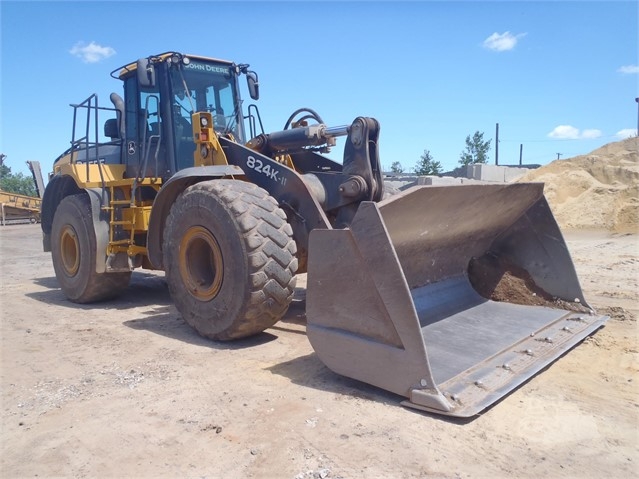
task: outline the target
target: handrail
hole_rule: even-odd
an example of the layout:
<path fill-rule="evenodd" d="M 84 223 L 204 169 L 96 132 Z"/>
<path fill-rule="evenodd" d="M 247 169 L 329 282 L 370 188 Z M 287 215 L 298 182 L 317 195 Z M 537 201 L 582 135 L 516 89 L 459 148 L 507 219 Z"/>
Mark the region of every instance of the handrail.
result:
<path fill-rule="evenodd" d="M 117 116 L 118 112 L 115 108 L 101 107 L 98 104 L 98 96 L 94 93 L 80 103 L 69 105 L 74 108 L 72 130 L 71 147 L 67 150 L 70 154 L 70 163 L 73 164 L 77 163 L 80 150 L 85 150 L 86 178 L 89 179 L 89 163 L 90 165 L 89 151 L 92 146 L 95 150 L 95 159 L 100 177 L 100 181 L 103 193 L 106 191 L 106 184 L 102 165 L 100 161 L 99 120 L 99 110 L 111 111 L 115 111 Z M 76 135 L 78 124 L 78 110 L 85 107 L 87 111 L 84 132 L 84 136 L 76 139 Z M 91 139 L 91 115 L 92 111 L 94 124 L 93 133 L 93 142 Z"/>
<path fill-rule="evenodd" d="M 248 120 L 250 133 L 250 137 L 254 138 L 258 135 L 255 120 L 257 118 L 260 127 L 261 133 L 264 133 L 264 129 L 257 105 L 253 104 L 250 104 L 247 109 L 247 115 L 243 118 Z M 254 113 L 251 113 L 253 109 Z"/>

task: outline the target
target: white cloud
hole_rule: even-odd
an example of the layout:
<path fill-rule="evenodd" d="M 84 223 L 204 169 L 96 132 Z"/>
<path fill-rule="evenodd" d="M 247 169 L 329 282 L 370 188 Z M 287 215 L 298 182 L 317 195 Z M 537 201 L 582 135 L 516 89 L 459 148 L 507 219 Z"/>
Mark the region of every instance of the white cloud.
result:
<path fill-rule="evenodd" d="M 590 139 L 599 138 L 602 134 L 601 130 L 595 129 L 586 129 L 582 131 L 570 125 L 559 125 L 552 130 L 547 136 L 551 138 L 560 139 Z"/>
<path fill-rule="evenodd" d="M 484 40 L 483 45 L 486 48 L 495 51 L 506 51 L 514 49 L 520 38 L 521 38 L 527 34 L 525 33 L 513 35 L 508 31 L 504 32 L 506 33 L 500 34 L 496 32 L 494 33 Z"/>
<path fill-rule="evenodd" d="M 628 129 L 623 129 L 617 132 L 615 136 L 616 136 L 621 139 L 637 136 L 637 130 L 635 129 L 630 128 Z"/>
<path fill-rule="evenodd" d="M 626 66 L 622 66 L 616 71 L 625 74 L 638 74 L 639 72 L 639 65 L 624 65 Z"/>
<path fill-rule="evenodd" d="M 564 139 L 575 139 L 579 138 L 579 130 L 576 128 L 569 125 L 559 125 L 552 130 L 547 136 L 551 138 Z"/>
<path fill-rule="evenodd" d="M 73 55 L 81 59 L 86 63 L 96 63 L 115 54 L 116 52 L 113 48 L 99 45 L 92 41 L 92 42 L 87 45 L 83 42 L 79 42 L 74 45 L 69 52 Z"/>
<path fill-rule="evenodd" d="M 601 130 L 595 129 L 584 129 L 581 134 L 581 138 L 586 139 L 592 139 L 599 138 L 602 134 Z"/>

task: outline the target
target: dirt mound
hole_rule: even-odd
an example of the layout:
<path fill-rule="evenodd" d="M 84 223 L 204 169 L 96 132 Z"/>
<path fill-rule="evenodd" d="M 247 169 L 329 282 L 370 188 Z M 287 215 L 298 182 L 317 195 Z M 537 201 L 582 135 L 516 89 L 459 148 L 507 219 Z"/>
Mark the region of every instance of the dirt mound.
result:
<path fill-rule="evenodd" d="M 604 229 L 616 232 L 639 232 L 639 139 L 636 137 L 607 144 L 587 154 L 563 160 L 558 160 L 536 170 L 530 172 L 517 181 L 522 182 L 545 182 L 545 195 L 556 218 L 561 227 L 567 229 Z"/>

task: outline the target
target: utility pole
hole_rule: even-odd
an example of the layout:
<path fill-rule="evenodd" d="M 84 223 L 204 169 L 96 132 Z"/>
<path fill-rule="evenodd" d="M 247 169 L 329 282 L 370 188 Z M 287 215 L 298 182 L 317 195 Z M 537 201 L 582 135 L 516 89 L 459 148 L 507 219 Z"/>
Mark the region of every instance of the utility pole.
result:
<path fill-rule="evenodd" d="M 562 154 L 564 153 L 556 153 L 557 155 L 557 160 L 559 160 L 560 156 L 564 155 Z"/>
<path fill-rule="evenodd" d="M 637 136 L 639 136 L 639 97 L 635 98 L 636 103 L 637 101 L 638 106 L 638 110 L 637 125 Z"/>
<path fill-rule="evenodd" d="M 520 144 L 520 150 L 519 159 L 519 163 L 520 167 L 522 165 L 523 149 L 523 144 Z"/>
<path fill-rule="evenodd" d="M 499 123 L 496 123 L 495 146 L 495 165 L 498 165 L 499 147 Z"/>

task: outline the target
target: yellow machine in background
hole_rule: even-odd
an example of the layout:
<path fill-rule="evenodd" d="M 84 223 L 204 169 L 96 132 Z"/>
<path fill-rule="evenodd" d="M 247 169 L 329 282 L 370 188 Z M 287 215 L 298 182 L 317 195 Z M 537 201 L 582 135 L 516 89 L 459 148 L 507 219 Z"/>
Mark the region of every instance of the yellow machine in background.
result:
<path fill-rule="evenodd" d="M 39 198 L 7 192 L 0 190 L 0 219 L 3 226 L 7 221 L 28 220 L 34 223 L 40 221 L 40 208 L 41 200 Z"/>
<path fill-rule="evenodd" d="M 1 190 L 0 191 L 0 224 L 4 225 L 10 222 L 21 222 L 28 221 L 32 223 L 40 222 L 41 197 L 44 191 L 43 181 L 39 162 L 35 161 L 27 161 L 27 164 L 33 176 L 36 192 L 39 197 L 34 197 Z"/>

